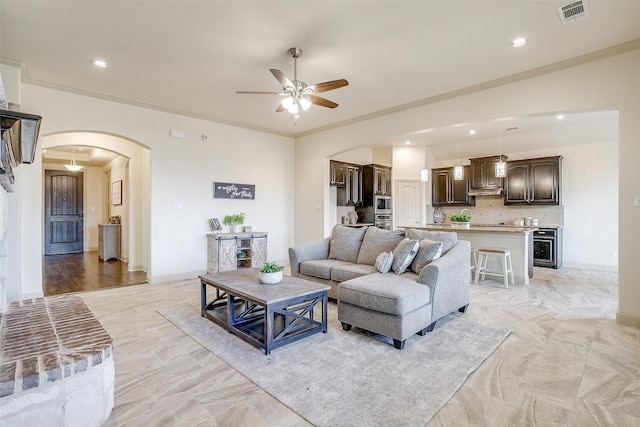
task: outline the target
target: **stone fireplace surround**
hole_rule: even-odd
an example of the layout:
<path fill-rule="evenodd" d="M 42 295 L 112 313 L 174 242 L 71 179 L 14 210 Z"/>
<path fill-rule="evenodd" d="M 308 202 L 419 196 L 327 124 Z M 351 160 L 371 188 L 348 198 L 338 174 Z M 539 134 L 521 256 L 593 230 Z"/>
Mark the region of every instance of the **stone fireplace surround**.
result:
<path fill-rule="evenodd" d="M 10 303 L 5 313 L 0 313 L 0 425 L 34 425 L 99 426 L 107 419 L 113 407 L 115 374 L 112 351 L 113 347 L 112 339 L 82 300 L 76 295 L 62 295 Z"/>

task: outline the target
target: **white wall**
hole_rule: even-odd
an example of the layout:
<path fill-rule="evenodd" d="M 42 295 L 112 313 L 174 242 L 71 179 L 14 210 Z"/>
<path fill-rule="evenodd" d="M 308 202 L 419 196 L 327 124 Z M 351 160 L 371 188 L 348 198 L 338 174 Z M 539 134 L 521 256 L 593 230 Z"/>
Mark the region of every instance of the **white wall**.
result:
<path fill-rule="evenodd" d="M 640 155 L 640 120 L 640 104 L 640 50 L 635 50 L 569 68 L 426 105 L 309 135 L 296 139 L 295 218 L 305 218 L 305 222 L 297 221 L 295 231 L 296 245 L 318 240 L 328 234 L 324 217 L 324 208 L 321 203 L 325 198 L 326 166 L 322 160 L 331 153 L 362 145 L 382 143 L 396 136 L 431 128 L 508 116 L 596 110 L 618 110 L 620 121 L 618 170 L 619 168 L 619 301 L 618 320 L 624 323 L 640 325 L 640 296 L 636 278 L 640 276 L 640 263 L 637 263 L 634 247 L 640 239 L 640 208 L 632 206 L 633 194 L 640 194 L 640 168 L 636 167 Z"/>
<path fill-rule="evenodd" d="M 210 231 L 207 219 L 241 211 L 247 213 L 246 225 L 252 225 L 254 230 L 269 232 L 268 251 L 270 260 L 286 260 L 288 247 L 293 243 L 293 164 L 294 148 L 293 139 L 132 106 L 31 85 L 22 85 L 22 110 L 43 116 L 40 141 L 47 141 L 48 146 L 70 144 L 52 140 L 60 133 L 81 132 L 106 137 L 115 135 L 151 149 L 149 157 L 139 156 L 138 165 L 129 165 L 130 191 L 129 198 L 137 207 L 144 221 L 141 229 L 131 230 L 132 241 L 140 239 L 140 253 L 148 252 L 150 281 L 154 283 L 195 277 L 206 271 L 206 233 Z M 15 277 L 10 286 L 19 287 L 21 296 L 42 294 L 41 264 L 42 244 L 42 176 L 39 151 L 35 162 L 21 177 L 22 199 L 19 206 L 24 215 L 17 217 L 22 231 L 20 242 L 22 249 L 18 261 L 21 266 L 21 277 Z M 225 200 L 213 198 L 213 181 L 256 184 L 256 200 Z M 185 131 L 185 139 L 170 138 L 168 131 L 173 128 Z M 131 263 L 138 264 L 137 249 L 131 248 Z M 132 189 L 150 187 L 150 192 L 134 194 Z M 124 154 L 127 149 L 124 145 L 113 150 Z M 208 143 L 201 140 L 202 134 L 208 135 Z M 46 144 L 38 144 L 39 150 Z"/>

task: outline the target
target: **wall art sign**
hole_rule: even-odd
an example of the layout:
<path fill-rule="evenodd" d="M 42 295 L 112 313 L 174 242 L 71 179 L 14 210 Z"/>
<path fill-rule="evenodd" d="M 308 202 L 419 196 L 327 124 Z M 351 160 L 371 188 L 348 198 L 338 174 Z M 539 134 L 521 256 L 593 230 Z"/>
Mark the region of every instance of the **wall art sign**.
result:
<path fill-rule="evenodd" d="M 255 199 L 255 185 L 249 184 L 227 183 L 218 182 L 214 182 L 214 198 L 239 199 L 248 199 L 252 200 Z"/>
<path fill-rule="evenodd" d="M 112 194 L 112 205 L 121 205 L 122 203 L 122 180 L 119 180 L 112 183 L 112 190 L 111 188 Z"/>

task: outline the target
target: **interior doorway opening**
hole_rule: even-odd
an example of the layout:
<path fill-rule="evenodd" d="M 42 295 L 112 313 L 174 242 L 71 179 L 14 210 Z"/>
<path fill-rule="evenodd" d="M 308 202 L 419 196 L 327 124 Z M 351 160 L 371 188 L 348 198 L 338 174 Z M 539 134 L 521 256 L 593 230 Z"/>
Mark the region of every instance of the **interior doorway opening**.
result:
<path fill-rule="evenodd" d="M 43 291 L 45 296 L 71 292 L 76 292 L 147 283 L 148 277 L 149 254 L 145 248 L 149 248 L 148 218 L 149 206 L 141 206 L 139 200 L 149 200 L 150 189 L 144 186 L 148 182 L 150 150 L 131 140 L 111 135 L 87 132 L 71 132 L 42 137 L 43 154 L 42 159 L 44 199 L 42 216 L 43 220 Z M 99 231 L 104 229 L 105 225 L 112 225 L 117 217 L 118 241 L 117 255 L 106 259 L 100 259 L 101 237 Z M 83 170 L 75 173 L 75 185 L 71 188 L 67 185 L 52 186 L 52 177 L 61 177 L 57 180 L 66 184 L 70 173 L 64 165 L 69 164 L 72 155 Z M 53 225 L 51 217 L 53 206 L 63 206 L 77 217 L 76 223 L 68 221 Z M 72 250 L 51 251 L 51 241 L 68 241 L 70 236 L 80 240 Z M 75 211 L 67 206 L 74 199 L 78 206 Z M 75 198 L 62 193 L 76 190 Z"/>

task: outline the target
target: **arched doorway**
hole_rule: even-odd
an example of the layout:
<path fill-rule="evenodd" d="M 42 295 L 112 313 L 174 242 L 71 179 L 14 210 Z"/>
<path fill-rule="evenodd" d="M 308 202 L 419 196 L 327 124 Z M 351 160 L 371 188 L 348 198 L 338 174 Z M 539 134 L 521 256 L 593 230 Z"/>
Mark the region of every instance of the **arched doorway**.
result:
<path fill-rule="evenodd" d="M 136 142 L 123 137 L 93 132 L 66 132 L 42 137 L 43 214 L 43 290 L 45 295 L 105 288 L 146 282 L 150 256 L 149 225 L 149 169 L 150 149 Z M 80 218 L 80 226 L 65 234 L 55 234 L 67 230 L 66 223 L 56 228 L 51 218 L 51 213 L 58 214 L 61 209 L 54 211 L 56 197 L 61 201 L 56 204 L 68 208 L 70 199 L 64 199 L 63 191 L 69 182 L 76 182 L 84 188 L 76 199 L 81 200 L 76 211 L 69 207 L 70 214 Z M 118 247 L 117 256 L 104 259 L 98 257 L 103 231 L 107 230 L 111 236 L 117 227 Z M 56 240 L 66 241 L 75 237 L 79 242 L 74 246 L 76 250 L 57 255 L 49 243 Z M 70 164 L 72 157 L 83 169 L 78 172 L 67 171 L 66 164 Z M 55 188 L 54 181 L 48 181 L 50 176 L 63 177 L 57 180 L 65 184 Z M 117 218 L 118 225 L 111 225 L 108 220 Z M 64 178 L 68 175 L 75 175 L 75 181 Z M 82 236 L 74 234 L 79 230 L 85 230 Z"/>

